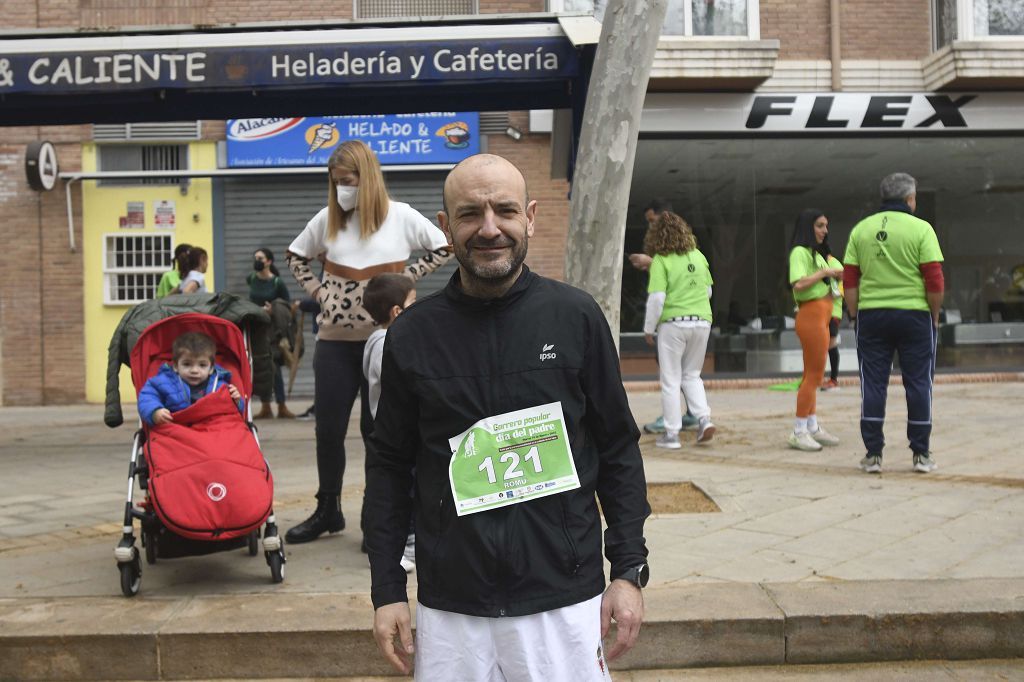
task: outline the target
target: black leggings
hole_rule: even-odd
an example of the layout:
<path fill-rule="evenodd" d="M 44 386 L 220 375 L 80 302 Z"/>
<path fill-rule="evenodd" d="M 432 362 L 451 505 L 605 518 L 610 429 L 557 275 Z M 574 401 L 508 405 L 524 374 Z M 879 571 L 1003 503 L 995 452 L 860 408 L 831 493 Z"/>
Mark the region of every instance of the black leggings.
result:
<path fill-rule="evenodd" d="M 834 347 L 830 347 L 828 352 L 830 363 L 830 379 L 834 381 L 838 380 L 839 362 L 840 359 L 838 346 Z M 831 346 L 831 340 L 838 336 L 839 332 L 839 320 L 834 317 L 829 321 L 830 344 Z"/>
<path fill-rule="evenodd" d="M 318 495 L 340 495 L 346 461 L 345 440 L 349 420 L 356 394 L 360 394 L 360 430 L 365 445 L 373 428 L 373 420 L 369 408 L 367 384 L 362 371 L 362 361 L 365 342 L 318 340 L 315 346 L 313 364 L 315 379 L 315 397 L 316 449 L 319 484 Z"/>

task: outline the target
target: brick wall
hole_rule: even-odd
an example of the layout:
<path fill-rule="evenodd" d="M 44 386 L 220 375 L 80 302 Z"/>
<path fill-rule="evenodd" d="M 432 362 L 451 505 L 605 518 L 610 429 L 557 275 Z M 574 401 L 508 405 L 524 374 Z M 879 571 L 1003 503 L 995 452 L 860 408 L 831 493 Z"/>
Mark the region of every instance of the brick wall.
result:
<path fill-rule="evenodd" d="M 843 0 L 841 12 L 842 51 L 845 59 L 919 59 L 931 54 L 931 17 L 929 0 L 892 0 L 882 3 L 871 0 Z"/>
<path fill-rule="evenodd" d="M 508 158 L 522 170 L 526 178 L 530 199 L 538 202 L 535 235 L 530 241 L 527 263 L 530 268 L 542 275 L 560 280 L 564 278 L 564 254 L 566 245 L 569 219 L 568 184 L 563 180 L 550 180 L 550 137 L 546 134 L 525 134 L 518 142 L 503 134 L 488 136 L 488 152 Z M 528 130 L 528 112 L 511 112 L 509 124 L 525 132 Z"/>
<path fill-rule="evenodd" d="M 513 14 L 518 13 L 541 12 L 546 11 L 546 0 L 479 0 L 478 5 L 479 13 L 484 14 Z"/>
<path fill-rule="evenodd" d="M 37 193 L 29 188 L 24 173 L 24 147 L 33 140 L 46 139 L 54 143 L 62 171 L 80 167 L 80 139 L 84 133 L 83 126 L 0 128 L 0 239 L 5 246 L 4 264 L 0 271 L 0 310 L 2 373 L 0 380 L 0 405 L 78 402 L 84 397 L 84 327 L 82 309 L 82 271 L 80 255 L 69 251 L 65 197 L 61 183 L 51 192 Z M 76 242 L 81 243 L 80 205 L 75 201 Z"/>
<path fill-rule="evenodd" d="M 781 39 L 779 59 L 805 60 L 830 58 L 830 0 L 804 0 L 800 2 L 789 0 L 760 0 L 760 32 L 763 39 Z"/>

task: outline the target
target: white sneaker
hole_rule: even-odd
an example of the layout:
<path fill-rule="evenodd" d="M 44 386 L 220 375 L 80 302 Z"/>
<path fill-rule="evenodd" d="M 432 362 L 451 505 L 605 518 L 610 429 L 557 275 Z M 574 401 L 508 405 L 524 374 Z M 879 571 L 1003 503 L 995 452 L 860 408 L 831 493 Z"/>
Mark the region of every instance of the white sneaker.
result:
<path fill-rule="evenodd" d="M 829 433 L 819 426 L 818 430 L 810 433 L 811 436 L 815 441 L 824 446 L 835 446 L 839 445 L 839 439 L 833 435 Z"/>
<path fill-rule="evenodd" d="M 678 433 L 674 433 L 666 432 L 658 437 L 655 442 L 656 447 L 666 449 L 680 449 L 681 445 L 678 437 Z"/>
<path fill-rule="evenodd" d="M 716 431 L 716 427 L 711 421 L 709 417 L 704 417 L 699 420 L 696 442 L 699 444 L 703 444 L 711 441 Z"/>
<path fill-rule="evenodd" d="M 810 433 L 805 431 L 800 433 L 794 432 L 790 434 L 788 442 L 792 448 L 804 451 L 818 451 L 822 449 L 822 445 L 813 438 Z"/>
<path fill-rule="evenodd" d="M 913 471 L 921 473 L 929 473 L 938 468 L 934 460 L 931 458 L 930 453 L 915 453 L 913 456 Z"/>
<path fill-rule="evenodd" d="M 868 453 L 860 462 L 860 466 L 863 471 L 870 474 L 881 473 L 882 469 L 882 460 L 881 455 L 875 455 Z"/>

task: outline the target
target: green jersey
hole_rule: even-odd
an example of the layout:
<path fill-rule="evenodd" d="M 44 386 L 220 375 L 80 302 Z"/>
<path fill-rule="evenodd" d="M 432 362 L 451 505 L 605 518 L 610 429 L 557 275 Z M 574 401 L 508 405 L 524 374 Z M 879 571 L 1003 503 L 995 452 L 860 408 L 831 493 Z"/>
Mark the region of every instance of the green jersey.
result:
<path fill-rule="evenodd" d="M 803 246 L 797 246 L 792 249 L 789 258 L 789 284 L 794 284 L 799 280 L 829 266 L 819 252 Z M 823 280 L 819 280 L 808 288 L 802 291 L 793 290 L 794 299 L 799 303 L 831 296 L 831 289 Z"/>
<path fill-rule="evenodd" d="M 845 264 L 858 266 L 861 273 L 858 298 L 858 309 L 892 309 L 929 311 L 923 276 L 919 265 L 930 262 L 943 262 L 943 256 L 932 226 L 925 221 L 901 211 L 882 211 L 866 218 L 855 226 L 849 238 L 844 260 Z"/>
<path fill-rule="evenodd" d="M 659 322 L 681 316 L 697 316 L 709 322 L 713 321 L 708 291 L 713 282 L 707 260 L 699 250 L 695 248 L 684 253 L 674 253 L 666 255 L 655 255 L 650 266 L 649 293 L 663 292 L 667 295 Z"/>
<path fill-rule="evenodd" d="M 167 296 L 174 289 L 180 285 L 181 281 L 181 276 L 177 270 L 171 270 L 163 274 L 158 284 L 155 294 L 155 298 L 161 298 Z"/>

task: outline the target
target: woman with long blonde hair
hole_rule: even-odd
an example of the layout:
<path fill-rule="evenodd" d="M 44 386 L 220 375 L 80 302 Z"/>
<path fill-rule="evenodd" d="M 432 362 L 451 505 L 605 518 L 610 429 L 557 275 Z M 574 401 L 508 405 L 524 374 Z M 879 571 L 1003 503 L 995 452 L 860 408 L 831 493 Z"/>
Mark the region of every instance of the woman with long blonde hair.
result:
<path fill-rule="evenodd" d="M 700 373 L 703 366 L 713 318 L 710 303 L 713 282 L 707 260 L 699 250 L 691 228 L 680 216 L 667 210 L 657 218 L 645 235 L 644 251 L 651 259 L 644 331 L 648 345 L 657 347 L 665 431 L 656 441 L 656 447 L 675 449 L 681 448 L 678 436 L 681 426 L 680 388 L 692 413 L 698 420 L 697 443 L 706 443 L 712 439 L 716 428 L 709 418 L 711 414 Z"/>
<path fill-rule="evenodd" d="M 357 392 L 361 395 L 360 429 L 369 455 L 369 436 L 373 426 L 362 367 L 364 344 L 376 325 L 361 304 L 366 283 L 374 276 L 385 272 L 406 274 L 414 280 L 440 267 L 451 258 L 451 251 L 441 230 L 409 205 L 389 198 L 377 156 L 359 139 L 340 143 L 328 160 L 327 206 L 316 214 L 289 247 L 286 260 L 297 281 L 320 305 L 319 330 L 314 354 L 316 449 L 319 485 L 316 511 L 307 519 L 286 533 L 287 542 L 310 542 L 325 532 L 338 532 L 346 526 L 339 502 L 346 459 L 344 443 L 350 414 Z M 309 261 L 325 254 L 323 280 L 318 279 L 309 268 Z M 407 262 L 413 249 L 424 249 L 428 254 L 411 264 Z"/>

